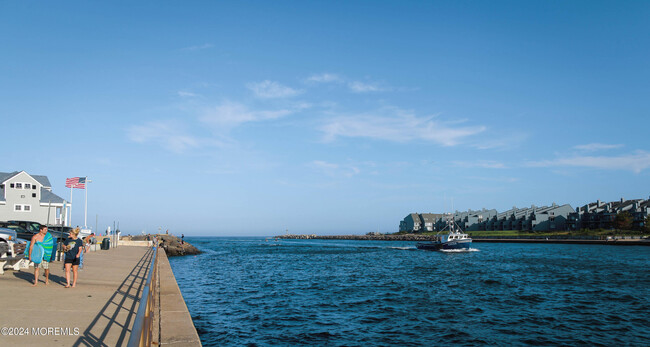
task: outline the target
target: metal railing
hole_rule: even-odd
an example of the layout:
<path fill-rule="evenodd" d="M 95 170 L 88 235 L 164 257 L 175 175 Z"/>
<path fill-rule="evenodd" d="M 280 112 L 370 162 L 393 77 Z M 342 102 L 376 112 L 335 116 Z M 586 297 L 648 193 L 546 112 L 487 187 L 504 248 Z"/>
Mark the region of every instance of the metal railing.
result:
<path fill-rule="evenodd" d="M 127 346 L 129 347 L 144 346 L 152 346 L 152 339 L 154 315 L 154 299 L 156 292 L 156 286 L 158 274 L 157 257 L 158 246 L 157 238 L 154 238 L 153 251 L 153 256 L 145 286 L 143 290 L 138 309 Z"/>

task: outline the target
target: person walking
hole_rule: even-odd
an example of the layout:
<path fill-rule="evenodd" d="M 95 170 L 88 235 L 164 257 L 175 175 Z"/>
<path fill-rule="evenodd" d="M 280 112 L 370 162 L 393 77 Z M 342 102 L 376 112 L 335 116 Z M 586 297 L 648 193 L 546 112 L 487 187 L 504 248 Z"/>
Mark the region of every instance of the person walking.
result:
<path fill-rule="evenodd" d="M 33 236 L 30 243 L 30 247 L 28 251 L 29 260 L 34 261 L 34 282 L 31 286 L 35 286 L 38 284 L 39 276 L 39 270 L 44 269 L 45 285 L 49 285 L 49 263 L 54 242 L 50 233 L 48 233 L 48 227 L 44 225 L 41 225 L 38 233 Z M 32 253 L 35 247 L 42 247 L 43 250 L 42 255 L 42 259 L 32 259 Z M 40 260 L 40 264 L 36 262 Z"/>
<path fill-rule="evenodd" d="M 83 244 L 82 240 L 77 237 L 80 231 L 79 227 L 70 231 L 70 236 L 65 242 L 65 247 L 66 251 L 65 256 L 65 268 L 66 284 L 65 288 L 75 287 L 77 282 L 78 274 L 78 270 L 80 262 L 80 257 L 83 250 Z M 70 279 L 70 272 L 71 268 L 73 273 L 73 280 L 71 286 Z"/>

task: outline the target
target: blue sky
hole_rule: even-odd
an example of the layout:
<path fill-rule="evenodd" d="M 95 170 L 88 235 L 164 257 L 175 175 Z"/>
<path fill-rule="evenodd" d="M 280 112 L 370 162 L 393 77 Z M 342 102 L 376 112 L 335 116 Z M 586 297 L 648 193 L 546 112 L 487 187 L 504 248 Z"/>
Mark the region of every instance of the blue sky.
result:
<path fill-rule="evenodd" d="M 494 208 L 500 211 L 513 207 L 570 203 L 574 208 L 597 199 L 649 198 L 650 186 L 650 3 L 642 1 L 611 2 L 589 1 L 444 1 L 278 1 L 270 2 L 156 1 L 103 3 L 79 1 L 45 2 L 0 1 L 0 110 L 4 149 L 0 171 L 48 175 L 55 193 L 69 200 L 70 192 L 64 185 L 66 177 L 89 176 L 88 224 L 94 226 L 97 215 L 100 231 L 117 220 L 125 233 L 153 232 L 160 228 L 188 235 L 274 235 L 286 232 L 330 234 L 397 231 L 400 219 L 412 212 L 441 212 L 454 210 Z M 73 224 L 83 224 L 83 190 L 74 190 Z"/>

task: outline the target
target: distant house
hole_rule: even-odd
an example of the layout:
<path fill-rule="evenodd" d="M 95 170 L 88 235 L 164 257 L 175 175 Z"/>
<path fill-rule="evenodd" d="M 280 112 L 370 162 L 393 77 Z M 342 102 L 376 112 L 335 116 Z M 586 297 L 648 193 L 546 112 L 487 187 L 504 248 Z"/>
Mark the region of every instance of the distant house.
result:
<path fill-rule="evenodd" d="M 441 231 L 447 227 L 447 218 L 451 218 L 463 231 L 480 231 L 485 230 L 489 231 L 502 230 L 541 231 L 566 230 L 568 217 L 573 212 L 573 208 L 569 205 L 558 205 L 554 203 L 550 206 L 538 207 L 534 206 L 522 208 L 513 207 L 512 209 L 499 213 L 494 209 L 469 210 L 450 214 L 414 213 L 410 214 L 400 222 L 400 231 L 414 232 L 429 231 Z M 643 215 L 639 213 L 639 217 L 635 217 L 635 221 Z"/>
<path fill-rule="evenodd" d="M 632 216 L 632 228 L 639 228 L 645 226 L 645 220 L 650 214 L 650 200 L 637 199 L 627 200 L 621 198 L 620 201 L 615 201 L 606 203 L 599 200 L 585 205 L 581 207 L 576 208 L 575 212 L 569 213 L 567 224 L 569 230 L 592 229 L 612 229 L 615 227 L 614 222 L 619 213 L 627 212 Z"/>
<path fill-rule="evenodd" d="M 436 231 L 436 224 L 438 220 L 439 220 L 444 216 L 441 214 L 427 213 L 423 213 L 419 215 L 421 220 L 422 226 L 422 231 L 429 232 Z"/>
<path fill-rule="evenodd" d="M 422 229 L 422 222 L 419 214 L 417 213 L 412 213 L 408 215 L 400 222 L 400 231 L 409 232 L 420 232 Z"/>
<path fill-rule="evenodd" d="M 485 230 L 487 224 L 490 219 L 497 215 L 497 211 L 494 209 L 488 210 L 484 208 L 481 210 L 476 211 L 471 209 L 464 212 L 456 212 L 453 216 L 455 222 L 462 230 L 466 231 L 470 231 Z M 445 221 L 441 219 L 441 226 L 444 227 Z"/>
<path fill-rule="evenodd" d="M 567 204 L 559 206 L 554 203 L 551 207 L 534 208 L 530 217 L 530 230 L 539 231 L 545 231 L 566 230 L 567 226 L 568 215 L 573 212 L 573 208 Z"/>
<path fill-rule="evenodd" d="M 6 173 L 0 172 L 0 220 L 4 221 L 15 220 L 21 220 L 38 222 L 42 224 L 62 224 L 67 225 L 68 210 L 71 206 L 66 201 L 52 192 L 51 184 L 46 176 L 36 175 L 31 175 L 23 171 L 18 172 Z"/>
<path fill-rule="evenodd" d="M 493 216 L 485 223 L 485 228 L 480 230 L 488 230 L 492 231 L 499 230 L 540 231 L 544 231 L 565 230 L 568 216 L 573 210 L 571 206 L 567 204 L 563 205 L 558 205 L 554 203 L 550 206 L 538 207 L 534 205 L 530 207 L 519 208 L 515 207 L 511 209 L 497 214 Z"/>

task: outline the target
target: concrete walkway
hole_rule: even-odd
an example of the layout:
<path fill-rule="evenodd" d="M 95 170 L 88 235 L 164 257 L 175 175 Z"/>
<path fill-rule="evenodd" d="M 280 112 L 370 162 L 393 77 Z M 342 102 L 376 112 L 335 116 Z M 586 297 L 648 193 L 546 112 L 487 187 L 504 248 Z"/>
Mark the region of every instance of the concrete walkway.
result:
<path fill-rule="evenodd" d="M 159 346 L 182 347 L 198 347 L 202 345 L 190 314 L 177 283 L 165 252 L 162 249 L 158 254 L 158 268 L 159 274 L 158 281 L 159 295 L 157 299 L 157 306 L 160 319 L 153 323 L 159 328 L 154 330 L 154 336 L 159 336 Z"/>
<path fill-rule="evenodd" d="M 33 268 L 16 271 L 7 271 L 0 278 L 1 307 L 0 312 L 0 346 L 30 346 L 41 345 L 50 347 L 59 346 L 121 346 L 127 344 L 138 305 L 138 301 L 144 287 L 149 264 L 153 254 L 152 249 L 147 247 L 119 247 L 114 249 L 85 253 L 84 269 L 80 270 L 76 288 L 64 288 L 66 281 L 61 262 L 50 263 L 50 284 L 45 286 L 41 269 L 40 281 L 36 287 L 31 287 L 33 280 Z"/>

